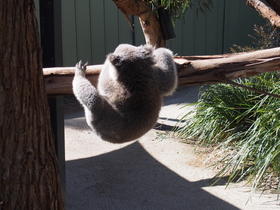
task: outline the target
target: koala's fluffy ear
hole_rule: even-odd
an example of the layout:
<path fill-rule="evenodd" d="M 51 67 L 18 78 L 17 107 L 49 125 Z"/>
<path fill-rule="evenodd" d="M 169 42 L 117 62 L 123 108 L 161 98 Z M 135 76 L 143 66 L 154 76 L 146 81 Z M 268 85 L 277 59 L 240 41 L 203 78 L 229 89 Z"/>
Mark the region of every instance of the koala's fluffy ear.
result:
<path fill-rule="evenodd" d="M 152 45 L 146 44 L 142 46 L 140 52 L 141 50 L 141 53 L 147 57 L 151 56 L 154 49 L 154 47 Z"/>
<path fill-rule="evenodd" d="M 115 55 L 112 53 L 110 53 L 110 55 L 109 53 L 107 57 L 109 60 L 114 66 L 119 67 L 123 64 L 123 60 L 120 56 L 116 55 Z"/>

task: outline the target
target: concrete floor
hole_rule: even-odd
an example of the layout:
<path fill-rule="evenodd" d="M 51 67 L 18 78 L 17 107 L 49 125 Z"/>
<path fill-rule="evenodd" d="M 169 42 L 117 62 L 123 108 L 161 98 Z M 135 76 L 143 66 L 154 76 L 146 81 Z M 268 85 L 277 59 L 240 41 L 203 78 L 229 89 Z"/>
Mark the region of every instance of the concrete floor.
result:
<path fill-rule="evenodd" d="M 259 198 L 259 194 L 253 194 L 250 201 L 246 204 L 251 195 L 250 188 L 239 184 L 233 184 L 225 189 L 225 183 L 212 187 L 214 173 L 211 169 L 204 166 L 195 166 L 190 163 L 198 158 L 193 146 L 182 143 L 170 135 L 165 135 L 166 131 L 176 124 L 178 116 L 183 113 L 182 105 L 194 102 L 197 98 L 198 92 L 198 87 L 185 87 L 180 89 L 171 97 L 166 98 L 158 122 L 158 126 L 136 141 L 123 144 L 113 144 L 103 141 L 90 130 L 86 124 L 83 111 L 77 111 L 66 114 L 65 119 L 66 173 L 66 209 L 71 210 L 147 210 L 204 209 L 280 209 L 279 202 L 276 195 L 264 195 Z"/>

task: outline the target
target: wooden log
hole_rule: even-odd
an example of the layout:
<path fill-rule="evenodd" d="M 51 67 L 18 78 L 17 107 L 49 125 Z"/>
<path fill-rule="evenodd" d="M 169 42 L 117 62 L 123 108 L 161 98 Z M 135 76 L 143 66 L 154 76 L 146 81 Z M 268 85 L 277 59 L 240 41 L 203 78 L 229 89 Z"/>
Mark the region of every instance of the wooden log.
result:
<path fill-rule="evenodd" d="M 252 52 L 232 54 L 203 56 L 176 56 L 174 59 L 177 65 L 178 71 L 178 86 L 188 86 L 226 82 L 233 79 L 252 76 L 258 74 L 266 72 L 276 71 L 280 71 L 280 47 L 269 49 L 256 51 Z M 49 95 L 62 95 L 73 94 L 72 89 L 72 83 L 75 67 L 62 67 L 60 68 L 45 68 L 43 69 L 47 93 Z M 103 65 L 91 65 L 93 66 L 88 66 L 86 76 L 95 86 L 97 85 L 98 77 Z"/>
<path fill-rule="evenodd" d="M 191 56 L 189 57 L 185 56 L 175 57 L 175 61 L 178 65 L 178 77 L 179 85 L 182 86 L 209 84 L 224 82 L 234 79 L 252 76 L 258 74 L 265 73 L 263 72 L 280 71 L 280 47 L 276 48 L 268 49 L 244 53 L 230 54 L 209 56 Z"/>
<path fill-rule="evenodd" d="M 44 68 L 43 71 L 45 80 L 46 88 L 47 95 L 66 95 L 73 94 L 72 86 L 72 82 L 74 75 L 75 71 L 75 67 L 58 67 L 56 68 Z M 99 74 L 103 66 L 104 65 L 89 65 L 91 66 L 87 66 L 86 77 L 90 80 L 92 84 L 96 86 L 98 80 Z"/>

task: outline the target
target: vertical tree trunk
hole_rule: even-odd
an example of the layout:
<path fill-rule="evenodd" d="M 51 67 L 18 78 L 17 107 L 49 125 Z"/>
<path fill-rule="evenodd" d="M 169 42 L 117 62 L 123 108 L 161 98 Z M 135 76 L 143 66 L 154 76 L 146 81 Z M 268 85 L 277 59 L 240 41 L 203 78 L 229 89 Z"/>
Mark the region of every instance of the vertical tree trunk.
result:
<path fill-rule="evenodd" d="M 117 6 L 123 13 L 128 21 L 130 21 L 129 16 L 128 18 L 129 15 L 138 16 L 145 38 L 146 43 L 151 45 L 155 47 L 156 48 L 162 47 L 166 47 L 166 42 L 164 39 L 163 35 L 158 18 L 154 12 L 152 12 L 150 7 L 145 1 L 141 0 L 113 0 Z"/>
<path fill-rule="evenodd" d="M 42 61 L 38 29 L 35 13 L 35 9 L 33 0 L 1 0 L 0 3 L 0 111 L 0 209 L 10 210 L 8 209 L 64 209 L 60 188 L 57 162 L 50 123 L 49 113 L 42 72 Z"/>
<path fill-rule="evenodd" d="M 261 16 L 269 21 L 273 27 L 280 28 L 280 17 L 274 9 L 269 7 L 260 0 L 247 0 L 246 3 L 249 6 L 256 10 Z M 272 4 L 272 1 L 271 2 Z"/>
<path fill-rule="evenodd" d="M 266 0 L 275 12 L 279 15 L 280 15 L 280 1 L 278 0 Z"/>
<path fill-rule="evenodd" d="M 155 47 L 156 48 L 162 47 L 166 47 L 166 42 L 163 37 L 163 35 L 158 18 L 157 17 L 152 11 L 149 11 L 149 12 L 142 14 L 139 16 L 139 20 L 142 28 L 146 43 L 151 45 Z"/>

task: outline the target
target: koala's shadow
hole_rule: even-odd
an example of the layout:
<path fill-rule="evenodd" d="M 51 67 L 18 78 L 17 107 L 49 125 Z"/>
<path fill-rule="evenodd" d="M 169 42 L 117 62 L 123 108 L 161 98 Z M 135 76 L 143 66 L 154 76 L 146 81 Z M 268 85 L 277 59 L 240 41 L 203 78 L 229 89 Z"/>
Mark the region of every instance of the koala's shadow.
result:
<path fill-rule="evenodd" d="M 146 151 L 137 141 L 125 147 L 108 153 L 93 157 L 68 161 L 66 163 L 67 173 L 66 177 L 67 189 L 67 203 L 66 208 L 78 210 L 91 209 L 93 210 L 106 209 L 151 209 L 155 210 L 172 209 L 239 209 L 203 190 L 202 187 L 209 186 L 214 182 L 209 179 L 191 182 L 183 178 L 159 162 Z"/>
<path fill-rule="evenodd" d="M 213 183 L 213 179 L 208 179 L 191 182 L 176 173 L 165 166 L 148 153 L 139 142 L 135 141 L 120 149 L 96 156 L 92 157 L 66 161 L 66 209 L 81 210 L 88 209 L 95 210 L 104 209 L 109 210 L 122 209 L 147 210 L 151 209 L 155 210 L 176 209 L 239 209 L 234 206 L 214 196 L 202 189 L 204 187 L 209 186 Z M 85 120 L 83 111 L 69 113 L 65 120 L 65 124 L 75 129 L 89 129 Z M 191 103 L 193 99 L 188 101 L 185 95 L 184 89 L 165 99 L 165 105 L 187 102 Z M 168 125 L 172 122 L 175 123 L 179 120 L 165 117 L 160 117 L 163 123 L 158 123 L 154 129 L 167 130 L 171 130 L 174 126 Z M 164 124 L 166 120 L 171 122 Z"/>

